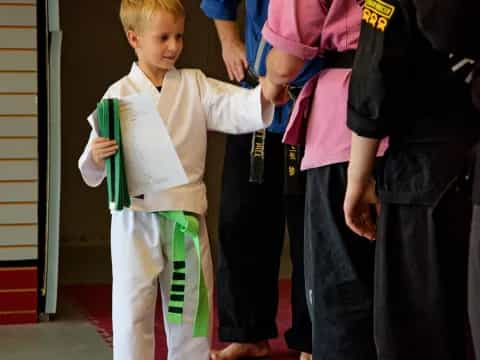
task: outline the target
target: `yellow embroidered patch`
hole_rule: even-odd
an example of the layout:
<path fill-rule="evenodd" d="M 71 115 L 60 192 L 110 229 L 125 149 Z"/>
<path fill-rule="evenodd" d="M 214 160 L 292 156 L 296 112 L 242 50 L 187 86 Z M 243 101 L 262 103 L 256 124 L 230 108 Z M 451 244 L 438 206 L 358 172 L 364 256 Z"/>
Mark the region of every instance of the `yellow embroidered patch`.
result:
<path fill-rule="evenodd" d="M 296 168 L 293 166 L 289 166 L 288 168 L 289 176 L 292 177 L 296 175 Z"/>
<path fill-rule="evenodd" d="M 365 8 L 366 8 L 383 17 L 389 19 L 392 17 L 395 10 L 394 6 L 384 2 L 380 0 L 366 0 L 365 3 Z"/>
<path fill-rule="evenodd" d="M 374 28 L 383 32 L 385 31 L 389 21 L 392 17 L 395 11 L 395 7 L 392 5 L 380 0 L 366 0 L 365 2 L 362 19 L 368 24 Z"/>

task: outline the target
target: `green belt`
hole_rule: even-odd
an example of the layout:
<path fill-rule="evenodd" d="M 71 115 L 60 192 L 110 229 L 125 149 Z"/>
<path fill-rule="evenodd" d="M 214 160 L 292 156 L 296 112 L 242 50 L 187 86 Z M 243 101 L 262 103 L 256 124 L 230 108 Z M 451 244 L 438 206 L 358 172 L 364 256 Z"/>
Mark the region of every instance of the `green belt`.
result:
<path fill-rule="evenodd" d="M 208 293 L 203 272 L 199 231 L 199 222 L 197 218 L 191 215 L 186 214 L 182 211 L 166 211 L 164 212 L 159 212 L 158 215 L 174 222 L 174 229 L 172 243 L 172 251 L 173 271 L 168 308 L 167 321 L 176 324 L 181 324 L 183 320 L 183 314 L 186 274 L 186 264 L 185 239 L 188 234 L 193 242 L 197 256 L 197 277 L 198 291 L 196 312 L 193 330 L 193 337 L 206 337 L 209 333 L 209 314 Z"/>
<path fill-rule="evenodd" d="M 200 226 L 198 219 L 181 211 L 167 211 L 156 213 L 160 216 L 174 222 L 174 229 L 172 241 L 172 251 L 173 271 L 167 317 L 168 322 L 178 324 L 183 323 L 183 314 L 186 278 L 186 260 L 185 240 L 188 235 L 193 241 L 198 260 L 197 271 L 197 280 L 198 288 L 197 305 L 193 331 L 193 337 L 207 337 L 209 333 L 209 314 L 208 293 L 203 272 L 199 231 Z M 119 148 L 116 154 L 106 160 L 108 198 L 110 210 L 120 210 L 130 207 L 130 200 L 123 156 L 120 122 L 119 99 L 105 99 L 98 104 L 97 109 L 100 136 L 117 141 Z"/>
<path fill-rule="evenodd" d="M 111 140 L 115 140 L 119 148 L 115 155 L 106 159 L 107 186 L 109 206 L 110 210 L 121 210 L 130 207 L 130 201 L 123 158 L 122 141 L 120 123 L 120 116 L 119 103 L 118 99 L 105 99 L 97 104 L 97 113 L 99 130 L 100 136 Z"/>

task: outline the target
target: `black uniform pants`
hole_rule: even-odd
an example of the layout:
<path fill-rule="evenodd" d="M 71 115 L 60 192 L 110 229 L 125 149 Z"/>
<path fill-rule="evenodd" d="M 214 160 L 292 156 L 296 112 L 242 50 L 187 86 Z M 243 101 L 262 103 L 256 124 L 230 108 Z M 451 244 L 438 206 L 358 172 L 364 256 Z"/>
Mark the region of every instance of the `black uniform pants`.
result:
<path fill-rule="evenodd" d="M 217 277 L 217 291 L 220 323 L 219 336 L 222 341 L 250 343 L 277 337 L 276 319 L 278 303 L 278 286 L 280 261 L 285 235 L 285 222 L 287 223 L 290 240 L 290 254 L 293 266 L 291 299 L 292 307 L 292 327 L 285 335 L 289 347 L 298 351 L 311 352 L 311 325 L 306 303 L 303 258 L 304 195 L 284 196 L 284 147 L 281 135 L 267 133 L 265 148 L 265 171 L 263 184 L 253 184 L 249 182 L 251 135 L 229 136 L 227 143 L 224 169 L 220 216 L 220 228 L 219 263 Z"/>
<path fill-rule="evenodd" d="M 477 360 L 480 360 L 480 205 L 474 205 L 474 206 L 471 236 L 469 260 L 469 312 L 471 329 L 476 356 Z M 480 178 L 476 178 L 476 181 L 480 181 Z"/>
<path fill-rule="evenodd" d="M 409 145 L 399 153 L 399 160 L 386 165 L 387 177 L 396 172 L 396 181 L 386 180 L 390 189 L 403 186 L 398 179 L 404 179 L 411 191 L 391 193 L 381 197 L 381 211 L 378 223 L 375 278 L 375 337 L 380 360 L 423 360 L 427 359 L 444 360 L 462 360 L 466 358 L 467 340 L 466 334 L 467 292 L 467 269 L 468 247 L 471 218 L 471 186 L 462 172 L 455 176 L 435 195 L 435 201 L 427 201 L 427 197 L 415 196 L 414 184 L 424 184 L 423 179 L 431 179 L 432 186 L 451 168 L 460 166 L 466 160 L 458 155 L 453 162 L 445 161 L 455 148 L 444 147 L 445 156 L 436 156 L 440 154 L 433 146 L 421 145 Z M 417 159 L 417 161 L 402 162 L 402 159 Z M 429 156 L 422 157 L 421 149 Z M 442 158 L 445 162 L 441 167 Z M 439 161 L 434 167 L 434 161 Z"/>
<path fill-rule="evenodd" d="M 305 222 L 305 263 L 307 295 L 313 326 L 313 360 L 376 360 L 376 353 L 373 332 L 373 287 L 375 244 L 354 234 L 347 226 L 344 218 L 343 205 L 347 180 L 347 162 L 314 169 L 307 171 L 306 213 Z"/>
<path fill-rule="evenodd" d="M 470 242 L 469 265 L 469 316 L 472 336 L 477 360 L 480 360 L 480 145 L 477 145 L 475 151 L 475 161 L 473 201 L 473 205 L 474 203 L 472 222 Z"/>

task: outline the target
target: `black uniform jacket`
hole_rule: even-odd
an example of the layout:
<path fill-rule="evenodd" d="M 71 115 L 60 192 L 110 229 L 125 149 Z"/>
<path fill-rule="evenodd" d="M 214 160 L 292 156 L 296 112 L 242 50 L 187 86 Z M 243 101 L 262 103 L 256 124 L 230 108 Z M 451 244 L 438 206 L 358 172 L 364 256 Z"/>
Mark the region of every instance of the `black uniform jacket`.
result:
<path fill-rule="evenodd" d="M 480 134 L 480 118 L 472 103 L 472 73 L 476 59 L 480 59 L 480 0 L 365 0 L 362 27 L 350 85 L 348 112 L 348 126 L 361 136 L 376 138 L 390 137 L 391 147 L 386 157 L 385 166 L 380 184 L 384 199 L 397 202 L 434 204 L 465 168 L 466 155 Z"/>

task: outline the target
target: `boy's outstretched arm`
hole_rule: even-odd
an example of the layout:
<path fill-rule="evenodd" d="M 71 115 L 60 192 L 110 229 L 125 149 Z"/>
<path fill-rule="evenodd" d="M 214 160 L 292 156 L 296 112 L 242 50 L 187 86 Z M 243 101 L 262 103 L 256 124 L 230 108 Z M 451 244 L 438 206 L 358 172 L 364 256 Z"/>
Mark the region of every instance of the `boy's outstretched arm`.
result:
<path fill-rule="evenodd" d="M 274 105 L 263 96 L 261 86 L 251 89 L 246 89 L 207 77 L 200 72 L 198 74 L 198 82 L 202 104 L 207 118 L 207 126 L 208 130 L 216 131 L 233 134 L 242 134 L 251 133 L 269 126 L 273 120 L 274 112 Z"/>

